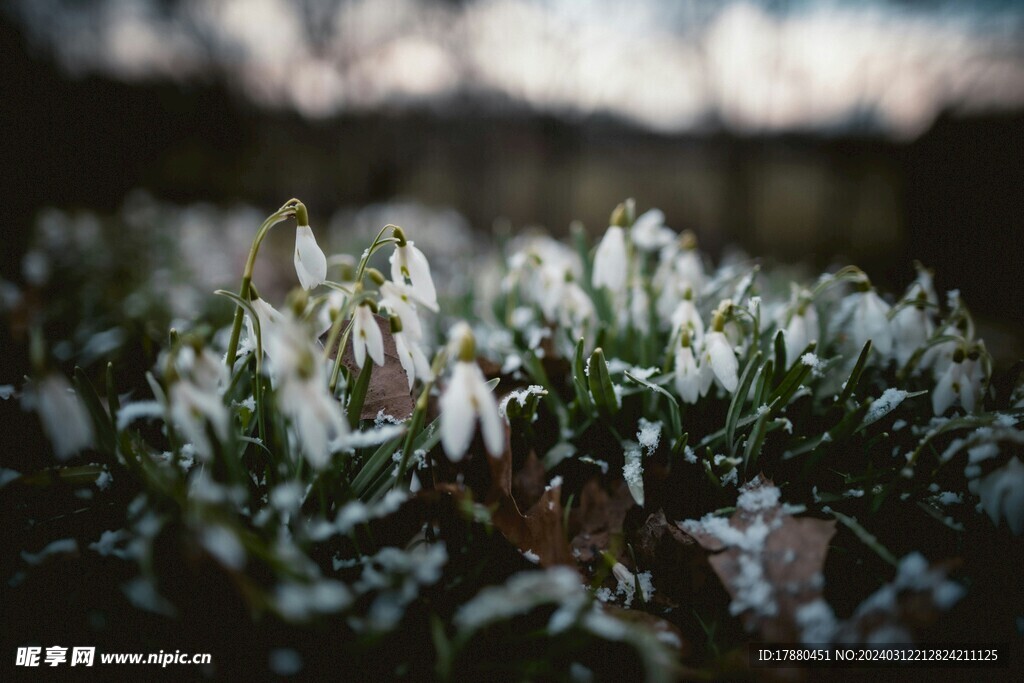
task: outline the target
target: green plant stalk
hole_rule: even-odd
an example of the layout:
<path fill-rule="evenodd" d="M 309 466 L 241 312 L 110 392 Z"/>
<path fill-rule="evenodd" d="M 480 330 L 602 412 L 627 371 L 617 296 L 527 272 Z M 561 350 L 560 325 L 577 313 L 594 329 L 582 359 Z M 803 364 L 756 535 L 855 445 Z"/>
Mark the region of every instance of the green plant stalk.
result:
<path fill-rule="evenodd" d="M 291 217 L 298 217 L 300 223 L 309 224 L 305 206 L 297 200 L 293 199 L 287 202 L 276 212 L 267 218 L 261 226 L 251 246 L 244 270 L 239 295 L 243 300 L 249 300 L 251 282 L 260 245 L 271 228 L 277 224 Z M 236 307 L 231 334 L 226 353 L 226 363 L 229 369 L 233 368 L 237 354 L 237 350 L 244 314 L 242 307 Z"/>

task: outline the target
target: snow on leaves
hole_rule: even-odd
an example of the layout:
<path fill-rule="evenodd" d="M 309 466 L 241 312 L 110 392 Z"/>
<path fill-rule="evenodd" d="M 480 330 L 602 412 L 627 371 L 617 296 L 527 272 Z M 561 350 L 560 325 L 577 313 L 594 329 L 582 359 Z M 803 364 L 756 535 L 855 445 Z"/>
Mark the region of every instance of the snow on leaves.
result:
<path fill-rule="evenodd" d="M 741 617 L 748 630 L 758 631 L 765 640 L 776 642 L 799 642 L 802 629 L 800 623 L 801 610 L 821 599 L 824 582 L 822 571 L 830 540 L 835 533 L 835 521 L 793 517 L 781 503 L 779 490 L 769 481 L 759 476 L 741 488 L 736 512 L 728 519 L 709 514 L 698 520 L 687 520 L 677 524 L 706 550 L 713 553 L 707 560 L 731 596 L 730 613 Z"/>

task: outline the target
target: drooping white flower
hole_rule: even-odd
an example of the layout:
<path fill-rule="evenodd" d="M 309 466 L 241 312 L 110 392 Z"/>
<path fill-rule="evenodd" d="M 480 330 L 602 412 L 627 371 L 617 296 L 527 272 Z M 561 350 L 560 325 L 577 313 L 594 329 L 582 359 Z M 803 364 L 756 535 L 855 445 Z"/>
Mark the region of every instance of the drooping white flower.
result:
<path fill-rule="evenodd" d="M 627 254 L 624 228 L 614 225 L 609 227 L 596 250 L 594 258 L 592 284 L 595 289 L 604 287 L 615 293 L 625 292 L 627 273 Z"/>
<path fill-rule="evenodd" d="M 479 417 L 485 448 L 492 457 L 499 457 L 504 450 L 505 438 L 505 426 L 500 415 L 497 401 L 488 387 L 482 372 L 476 362 L 473 336 L 467 324 L 461 322 L 453 329 L 452 343 L 458 350 L 458 358 L 447 386 L 440 400 L 441 420 L 441 443 L 450 460 L 458 461 L 463 458 L 472 440 Z"/>
<path fill-rule="evenodd" d="M 282 314 L 264 300 L 260 298 L 253 298 L 250 303 L 257 316 L 260 330 L 259 336 L 264 354 L 273 361 L 275 356 L 279 355 L 277 343 L 278 333 L 282 327 Z M 256 332 L 253 322 L 247 313 L 246 318 L 247 332 L 253 348 L 255 348 Z"/>
<path fill-rule="evenodd" d="M 629 304 L 630 321 L 635 329 L 644 334 L 648 333 L 650 329 L 649 298 L 646 290 L 640 281 L 635 281 L 632 286 Z"/>
<path fill-rule="evenodd" d="M 1024 534 L 1024 462 L 1012 455 L 1005 466 L 992 472 L 975 482 L 971 482 L 971 489 L 979 495 L 982 508 L 988 514 L 994 525 L 998 526 L 1001 519 L 1005 519 L 1009 528 L 1014 535 Z"/>
<path fill-rule="evenodd" d="M 696 342 L 702 340 L 705 330 L 703 322 L 692 299 L 692 290 L 688 288 L 683 297 L 679 302 L 671 316 L 671 322 L 673 327 L 679 329 L 688 329 Z"/>
<path fill-rule="evenodd" d="M 675 385 L 677 392 L 684 402 L 692 404 L 696 402 L 701 392 L 701 378 L 695 357 L 690 342 L 690 336 L 688 330 L 683 330 L 681 343 L 676 348 L 674 361 L 675 365 Z"/>
<path fill-rule="evenodd" d="M 934 414 L 938 416 L 944 414 L 957 400 L 967 413 L 972 413 L 981 396 L 981 390 L 984 379 L 981 366 L 976 353 L 966 354 L 963 349 L 957 349 L 953 356 L 952 360 L 939 378 L 936 386 L 932 394 L 932 402 Z"/>
<path fill-rule="evenodd" d="M 798 308 L 791 317 L 785 329 L 786 360 L 787 366 L 792 366 L 803 352 L 807 345 L 818 340 L 819 330 L 819 321 L 817 313 L 813 305 L 808 303 L 802 309 Z"/>
<path fill-rule="evenodd" d="M 32 407 L 37 411 L 45 433 L 52 443 L 55 456 L 61 460 L 65 460 L 93 444 L 93 427 L 87 410 L 67 379 L 63 375 L 52 373 L 37 382 L 26 396 L 26 407 Z"/>
<path fill-rule="evenodd" d="M 221 442 L 227 440 L 230 421 L 230 412 L 223 402 L 222 391 L 228 380 L 227 369 L 208 348 L 198 349 L 190 344 L 184 344 L 173 353 L 172 359 L 173 375 L 168 391 L 169 411 L 171 420 L 186 440 L 191 443 L 200 459 L 207 460 L 215 453 L 208 434 L 207 424 L 212 427 L 215 435 Z"/>
<path fill-rule="evenodd" d="M 697 248 L 696 237 L 688 231 L 682 234 L 679 239 L 665 247 L 659 252 L 659 262 L 653 277 L 653 284 L 659 292 L 657 311 L 662 318 L 670 316 L 681 298 L 689 289 L 693 298 L 703 291 L 705 280 L 704 266 Z"/>
<path fill-rule="evenodd" d="M 664 225 L 665 218 L 663 212 L 658 209 L 650 209 L 636 218 L 631 229 L 631 235 L 634 243 L 640 251 L 651 252 L 656 251 L 670 244 L 676 237 L 676 233 Z"/>
<path fill-rule="evenodd" d="M 421 340 L 423 336 L 422 325 L 413 302 L 415 295 L 412 289 L 406 285 L 386 280 L 380 287 L 381 296 L 380 304 L 388 308 L 390 312 L 401 320 L 403 330 L 412 340 Z"/>
<path fill-rule="evenodd" d="M 715 330 L 707 334 L 704 339 L 705 348 L 703 362 L 708 364 L 716 379 L 727 392 L 731 393 L 735 391 L 738 385 L 738 361 L 735 355 L 733 348 L 722 331 Z"/>
<path fill-rule="evenodd" d="M 358 367 L 363 368 L 367 354 L 379 366 L 384 366 L 384 348 L 382 335 L 370 307 L 366 305 L 359 305 L 353 315 L 352 342 L 355 359 Z"/>
<path fill-rule="evenodd" d="M 223 441 L 227 440 L 230 414 L 221 397 L 219 392 L 206 390 L 188 379 L 182 378 L 172 384 L 168 391 L 169 410 L 171 421 L 185 439 L 194 446 L 197 457 L 201 460 L 207 461 L 214 456 L 213 444 L 208 435 L 207 424 L 213 427 L 213 431 L 219 440 Z"/>
<path fill-rule="evenodd" d="M 294 264 L 300 284 L 306 290 L 312 289 L 325 281 L 327 274 L 327 260 L 325 255 L 318 245 L 311 229 L 308 225 L 298 225 L 296 229 L 296 236 L 294 256 Z"/>
<path fill-rule="evenodd" d="M 891 307 L 881 299 L 874 289 L 870 288 L 851 296 L 857 297 L 854 307 L 849 329 L 850 337 L 856 347 L 861 348 L 870 338 L 874 348 L 882 357 L 887 359 L 891 356 L 893 348 L 893 341 L 892 328 L 887 316 Z"/>
<path fill-rule="evenodd" d="M 302 453 L 314 469 L 323 469 L 329 462 L 332 441 L 347 433 L 348 427 L 341 404 L 328 389 L 327 372 L 321 356 L 303 325 L 291 315 L 278 313 L 278 319 L 264 331 L 264 344 L 273 365 L 277 407 L 290 421 Z"/>
<path fill-rule="evenodd" d="M 404 245 L 397 245 L 390 258 L 392 280 L 397 283 L 404 283 L 407 278 L 410 282 L 418 301 L 431 310 L 437 312 L 438 306 L 436 291 L 431 275 L 429 264 L 424 254 L 414 246 L 414 241 L 406 241 Z"/>
<path fill-rule="evenodd" d="M 574 338 L 583 336 L 596 319 L 596 312 L 593 302 L 583 289 L 574 281 L 565 282 L 558 304 L 558 316 L 559 322 L 562 326 L 571 330 Z"/>
<path fill-rule="evenodd" d="M 280 409 L 290 420 L 303 454 L 314 469 L 323 470 L 330 462 L 331 442 L 348 433 L 348 427 L 340 402 L 331 395 L 327 385 L 327 374 L 316 353 L 307 357 L 309 373 L 298 369 L 294 372 L 282 373 L 277 391 L 277 402 Z"/>
<path fill-rule="evenodd" d="M 427 382 L 434 378 L 430 365 L 417 341 L 408 336 L 404 331 L 396 331 L 392 333 L 395 341 L 397 354 L 408 379 L 409 390 L 411 390 L 416 379 Z"/>
<path fill-rule="evenodd" d="M 926 300 L 922 297 L 922 302 L 905 306 L 896 313 L 891 322 L 896 359 L 901 366 L 905 365 L 917 350 L 924 345 L 934 332 L 934 327 L 927 309 L 924 304 Z"/>

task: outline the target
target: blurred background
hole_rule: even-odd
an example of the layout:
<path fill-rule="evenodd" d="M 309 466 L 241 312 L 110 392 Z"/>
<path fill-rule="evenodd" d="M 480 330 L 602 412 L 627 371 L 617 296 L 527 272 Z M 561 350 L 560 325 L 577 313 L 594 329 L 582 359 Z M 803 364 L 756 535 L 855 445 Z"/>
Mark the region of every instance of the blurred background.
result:
<path fill-rule="evenodd" d="M 751 254 L 818 267 L 855 261 L 888 289 L 900 289 L 914 277 L 914 258 L 936 270 L 939 290 L 957 287 L 982 320 L 997 358 L 1019 354 L 1024 296 L 1024 2 L 797 1 L 595 0 L 9 0 L 0 4 L 0 125 L 4 165 L 0 295 L 10 310 L 34 288 L 62 286 L 60 253 L 72 260 L 93 249 L 105 249 L 111 295 L 123 269 L 155 273 L 154 296 L 174 296 L 171 316 L 194 316 L 202 302 L 179 286 L 166 261 L 172 249 L 203 292 L 234 283 L 260 219 L 293 195 L 309 204 L 315 229 L 336 249 L 388 222 L 401 223 L 457 276 L 459 260 L 486 244 L 491 233 L 540 226 L 561 234 L 577 218 L 595 235 L 605 228 L 609 211 L 625 196 L 664 210 L 671 228 L 693 229 L 713 256 L 734 243 Z M 286 250 L 292 238 L 283 231 L 273 238 Z M 147 240 L 159 224 L 167 241 Z M 94 328 L 78 344 L 94 343 Z"/>

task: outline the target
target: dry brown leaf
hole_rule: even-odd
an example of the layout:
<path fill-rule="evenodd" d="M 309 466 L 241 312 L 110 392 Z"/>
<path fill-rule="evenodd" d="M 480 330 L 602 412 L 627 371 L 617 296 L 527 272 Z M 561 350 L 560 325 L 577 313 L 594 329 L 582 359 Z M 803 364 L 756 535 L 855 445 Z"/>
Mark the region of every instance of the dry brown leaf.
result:
<path fill-rule="evenodd" d="M 394 338 L 391 333 L 389 320 L 379 315 L 374 315 L 374 319 L 381 331 L 384 344 L 385 364 L 381 366 L 374 365 L 360 419 L 374 419 L 382 409 L 385 414 L 401 420 L 407 419 L 413 412 L 414 402 L 408 386 L 408 379 L 397 352 Z M 342 362 L 348 369 L 353 378 L 360 372 L 355 360 L 351 339 L 343 352 Z M 332 359 L 337 351 L 332 351 Z"/>
<path fill-rule="evenodd" d="M 748 630 L 757 631 L 767 642 L 798 642 L 801 632 L 795 614 L 799 608 L 821 598 L 823 585 L 822 571 L 830 540 L 835 533 L 835 521 L 795 517 L 785 511 L 779 501 L 778 491 L 770 481 L 759 476 L 742 488 L 737 510 L 728 521 L 708 515 L 699 521 L 689 520 L 679 525 L 703 547 L 714 554 L 707 559 L 732 599 L 730 611 L 740 616 Z"/>
<path fill-rule="evenodd" d="M 580 562 L 589 563 L 595 560 L 602 551 L 612 550 L 613 540 L 617 538 L 621 539 L 626 514 L 635 504 L 633 499 L 625 482 L 620 480 L 614 494 L 610 496 L 600 484 L 599 479 L 595 477 L 588 481 L 581 491 L 579 508 L 573 511 L 571 529 L 575 531 L 572 543 L 573 553 Z"/>
<path fill-rule="evenodd" d="M 487 457 L 491 473 L 491 489 L 488 495 L 488 503 L 498 505 L 492 515 L 493 522 L 506 538 L 524 553 L 528 551 L 536 555 L 541 566 L 566 565 L 575 567 L 564 530 L 560 486 L 553 486 L 545 489 L 535 504 L 523 516 L 512 494 L 512 457 L 506 436 L 506 447 L 500 458 Z"/>

